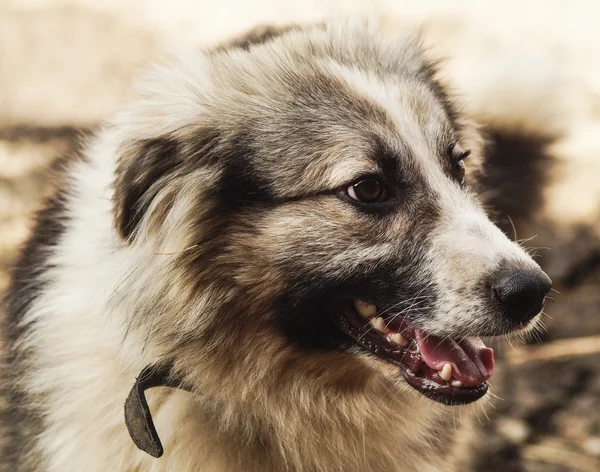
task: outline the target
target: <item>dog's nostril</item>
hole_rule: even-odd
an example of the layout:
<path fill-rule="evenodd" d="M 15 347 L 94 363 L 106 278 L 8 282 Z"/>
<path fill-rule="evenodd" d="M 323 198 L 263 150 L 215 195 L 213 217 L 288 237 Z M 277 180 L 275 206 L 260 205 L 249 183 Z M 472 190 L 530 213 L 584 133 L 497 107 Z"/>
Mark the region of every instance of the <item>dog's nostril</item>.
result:
<path fill-rule="evenodd" d="M 540 270 L 536 271 L 526 270 L 504 271 L 498 278 L 492 287 L 494 295 L 502 304 L 505 314 L 514 321 L 521 323 L 527 322 L 540 312 L 543 307 L 546 294 L 550 291 L 552 284 L 551 280 L 545 273 Z"/>

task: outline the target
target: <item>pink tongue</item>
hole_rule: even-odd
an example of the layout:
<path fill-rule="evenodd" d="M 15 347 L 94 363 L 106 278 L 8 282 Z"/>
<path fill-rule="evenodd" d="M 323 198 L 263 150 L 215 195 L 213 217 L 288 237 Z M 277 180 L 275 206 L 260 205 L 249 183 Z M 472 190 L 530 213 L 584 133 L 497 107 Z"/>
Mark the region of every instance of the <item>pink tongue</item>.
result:
<path fill-rule="evenodd" d="M 440 371 L 446 363 L 452 364 L 452 374 L 454 378 L 460 381 L 466 386 L 476 386 L 486 381 L 492 376 L 494 367 L 494 357 L 493 350 L 485 346 L 480 338 L 468 338 L 458 341 L 431 336 L 417 329 L 415 332 L 417 341 L 423 361 L 431 368 Z"/>

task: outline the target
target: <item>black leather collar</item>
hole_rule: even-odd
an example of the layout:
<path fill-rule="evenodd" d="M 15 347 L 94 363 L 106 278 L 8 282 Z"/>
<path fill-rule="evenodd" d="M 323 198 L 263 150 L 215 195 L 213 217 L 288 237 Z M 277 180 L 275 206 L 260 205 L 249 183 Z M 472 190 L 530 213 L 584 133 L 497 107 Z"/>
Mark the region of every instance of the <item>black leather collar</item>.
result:
<path fill-rule="evenodd" d="M 164 386 L 190 391 L 179 378 L 172 374 L 172 363 L 167 364 L 155 364 L 145 367 L 137 378 L 133 387 L 129 394 L 124 407 L 125 422 L 129 433 L 136 446 L 141 450 L 156 458 L 162 457 L 164 451 L 153 421 L 145 395 L 145 390 L 155 387 Z"/>

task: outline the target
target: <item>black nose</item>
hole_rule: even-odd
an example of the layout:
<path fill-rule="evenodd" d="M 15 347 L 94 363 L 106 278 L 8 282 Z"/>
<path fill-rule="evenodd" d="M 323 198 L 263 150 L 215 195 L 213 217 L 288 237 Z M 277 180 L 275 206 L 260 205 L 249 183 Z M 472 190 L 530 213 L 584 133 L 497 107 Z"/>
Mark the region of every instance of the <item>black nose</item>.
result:
<path fill-rule="evenodd" d="M 496 282 L 492 285 L 494 295 L 501 303 L 506 316 L 512 320 L 521 324 L 525 323 L 530 320 L 543 309 L 545 295 L 550 291 L 552 284 L 551 280 L 542 270 L 505 270 L 497 277 Z"/>

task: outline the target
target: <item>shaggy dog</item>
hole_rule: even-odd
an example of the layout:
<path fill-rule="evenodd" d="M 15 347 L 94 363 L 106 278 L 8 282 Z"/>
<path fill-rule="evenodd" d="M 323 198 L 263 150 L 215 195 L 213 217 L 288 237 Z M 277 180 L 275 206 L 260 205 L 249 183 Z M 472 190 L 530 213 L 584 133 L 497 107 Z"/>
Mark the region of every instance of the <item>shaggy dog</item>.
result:
<path fill-rule="evenodd" d="M 59 191 L 48 201 L 14 271 L 8 302 L 6 342 L 8 348 L 9 400 L 6 424 L 10 428 L 2 458 L 8 470 L 25 472 L 136 471 L 449 471 L 455 431 L 475 410 L 471 404 L 485 396 L 494 365 L 493 354 L 479 337 L 503 335 L 534 325 L 551 282 L 533 260 L 488 219 L 471 185 L 483 153 L 478 131 L 462 115 L 435 76 L 435 68 L 413 36 L 382 38 L 370 26 L 327 23 L 272 31 L 211 51 L 190 50 L 153 69 L 141 87 L 141 98 L 123 110 L 89 142 L 81 159 L 71 163 Z"/>

